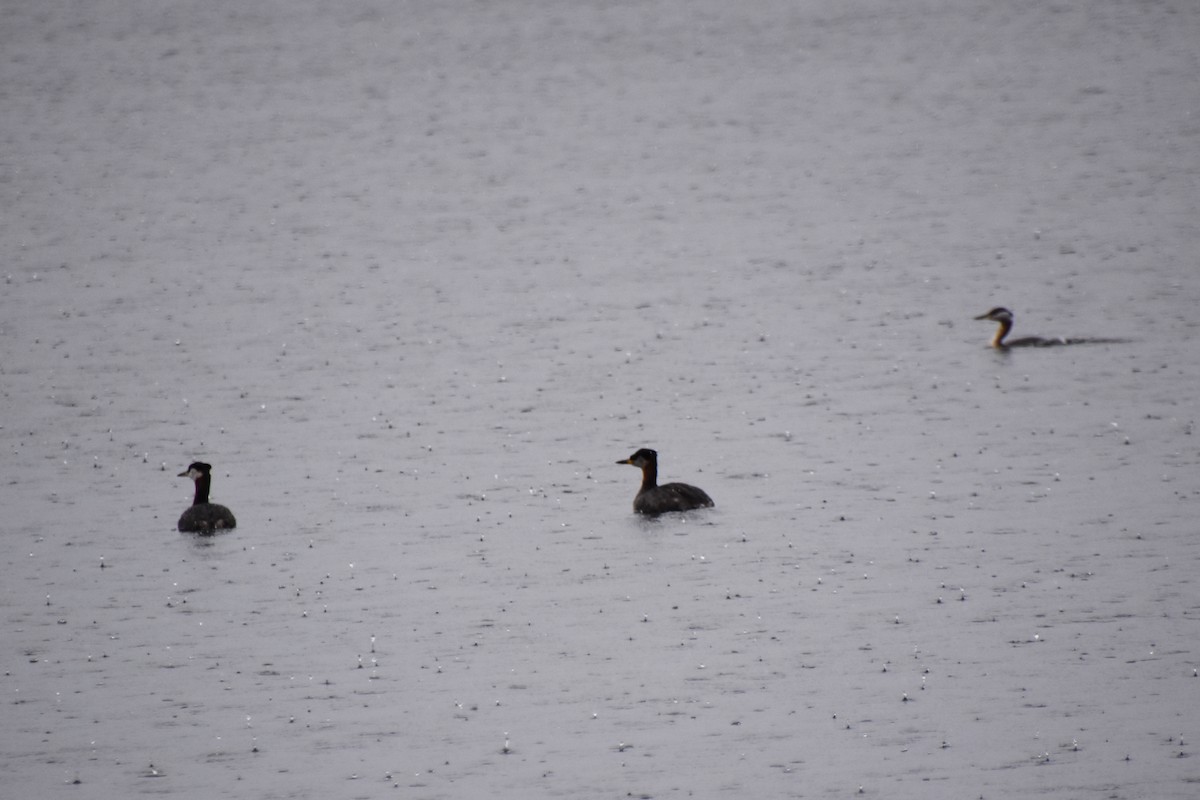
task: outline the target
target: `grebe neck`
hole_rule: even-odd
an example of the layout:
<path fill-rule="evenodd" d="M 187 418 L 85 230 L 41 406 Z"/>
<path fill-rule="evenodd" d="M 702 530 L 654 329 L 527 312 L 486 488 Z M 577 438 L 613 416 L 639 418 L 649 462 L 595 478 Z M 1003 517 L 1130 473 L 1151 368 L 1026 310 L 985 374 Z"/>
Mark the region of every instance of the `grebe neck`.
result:
<path fill-rule="evenodd" d="M 1013 322 L 1011 318 L 1005 317 L 998 320 L 999 326 L 991 344 L 992 348 L 1001 349 L 1005 348 L 1004 339 L 1010 332 L 1013 326 Z"/>
<path fill-rule="evenodd" d="M 194 505 L 209 503 L 209 496 L 211 477 L 207 474 L 202 474 L 194 480 L 195 486 Z"/>
<path fill-rule="evenodd" d="M 656 488 L 657 484 L 657 464 L 653 462 L 642 464 L 643 479 L 639 494 Z"/>

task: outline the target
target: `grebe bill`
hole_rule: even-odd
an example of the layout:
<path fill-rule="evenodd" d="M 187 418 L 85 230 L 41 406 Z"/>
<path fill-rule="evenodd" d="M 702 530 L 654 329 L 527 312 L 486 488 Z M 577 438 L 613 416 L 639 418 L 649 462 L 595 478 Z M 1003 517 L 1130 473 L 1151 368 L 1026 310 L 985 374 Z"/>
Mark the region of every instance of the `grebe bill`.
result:
<path fill-rule="evenodd" d="M 700 508 L 714 507 L 714 502 L 705 492 L 697 487 L 682 483 L 670 483 L 657 486 L 657 452 L 651 449 L 641 448 L 628 458 L 615 462 L 619 464 L 628 464 L 640 468 L 643 476 L 641 486 L 633 502 L 634 512 L 648 516 L 657 516 L 663 513 L 685 511 Z"/>

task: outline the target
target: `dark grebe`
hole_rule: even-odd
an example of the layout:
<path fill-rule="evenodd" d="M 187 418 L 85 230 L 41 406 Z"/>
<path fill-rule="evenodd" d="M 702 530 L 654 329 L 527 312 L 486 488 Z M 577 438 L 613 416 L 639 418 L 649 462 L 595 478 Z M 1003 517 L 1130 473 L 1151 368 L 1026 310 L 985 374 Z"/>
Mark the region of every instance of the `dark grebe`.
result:
<path fill-rule="evenodd" d="M 626 459 L 615 463 L 628 464 L 641 468 L 643 475 L 642 484 L 633 502 L 635 512 L 649 516 L 655 516 L 668 512 L 682 511 L 715 506 L 712 500 L 702 489 L 682 483 L 671 483 L 659 486 L 657 482 L 657 454 L 654 450 L 642 448 Z"/>
<path fill-rule="evenodd" d="M 1008 309 L 1003 307 L 996 307 L 974 318 L 978 320 L 988 320 L 998 323 L 999 327 L 990 344 L 993 348 L 1004 350 L 1014 347 L 1047 347 L 1065 345 L 1100 344 L 1119 344 L 1128 343 L 1127 339 L 1090 337 L 1084 338 L 1046 338 L 1034 336 L 1010 340 L 1005 339 L 1012 329 L 1015 315 Z"/>
<path fill-rule="evenodd" d="M 978 320 L 989 320 L 998 323 L 999 327 L 991 342 L 991 347 L 998 349 L 1004 349 L 1012 347 L 1043 347 L 1070 344 L 1069 340 L 1061 338 L 1049 339 L 1038 337 L 1025 337 L 1006 342 L 1005 338 L 1013 328 L 1014 316 L 1011 311 L 1003 307 L 996 307 L 981 315 L 974 318 Z"/>
<path fill-rule="evenodd" d="M 178 531 L 205 534 L 211 534 L 219 530 L 236 528 L 236 520 L 230 510 L 223 505 L 212 503 L 208 500 L 211 482 L 211 465 L 200 462 L 194 462 L 178 476 L 191 478 L 195 483 L 195 492 L 193 504 L 183 513 L 178 522 Z"/>

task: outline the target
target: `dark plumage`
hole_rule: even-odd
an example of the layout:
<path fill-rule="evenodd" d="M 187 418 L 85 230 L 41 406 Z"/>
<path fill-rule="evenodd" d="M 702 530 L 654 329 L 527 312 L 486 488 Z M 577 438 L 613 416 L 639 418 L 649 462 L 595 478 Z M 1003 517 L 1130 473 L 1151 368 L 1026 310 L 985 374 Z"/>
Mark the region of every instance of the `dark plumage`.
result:
<path fill-rule="evenodd" d="M 655 516 L 668 512 L 674 512 L 714 506 L 714 502 L 703 490 L 691 485 L 680 483 L 670 483 L 657 486 L 657 452 L 643 447 L 628 458 L 617 462 L 621 464 L 628 464 L 641 468 L 643 475 L 642 484 L 633 502 L 634 512 L 649 516 Z"/>
<path fill-rule="evenodd" d="M 178 477 L 189 477 L 195 482 L 195 492 L 193 504 L 181 516 L 178 522 L 178 531 L 183 532 L 196 533 L 210 535 L 220 530 L 236 528 L 236 519 L 228 508 L 220 504 L 210 503 L 208 499 L 211 482 L 211 465 L 200 462 L 194 462 Z"/>

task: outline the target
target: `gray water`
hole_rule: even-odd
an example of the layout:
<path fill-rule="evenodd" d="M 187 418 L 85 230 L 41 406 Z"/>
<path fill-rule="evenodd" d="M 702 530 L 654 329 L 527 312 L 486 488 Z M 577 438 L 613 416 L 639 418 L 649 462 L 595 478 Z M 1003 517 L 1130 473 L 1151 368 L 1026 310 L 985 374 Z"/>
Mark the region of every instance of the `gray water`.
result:
<path fill-rule="evenodd" d="M 5 795 L 224 797 L 1193 797 L 1196 781 L 1198 572 L 1197 305 L 1200 12 L 1189 3 L 1057 5 L 962 2 L 316 3 L 47 3 L 4 11 L 0 331 L 3 683 L 0 761 Z M 614 462 L 644 445 L 660 450 L 661 478 L 698 484 L 717 500 L 714 510 L 644 521 L 630 512 L 638 473 Z M 174 531 L 192 486 L 175 475 L 195 459 L 214 463 L 213 499 L 234 509 L 239 528 L 205 540 Z M 995 352 L 978 314 L 997 304 L 1015 310 L 1018 334 L 1116 339 L 1113 343 Z"/>

